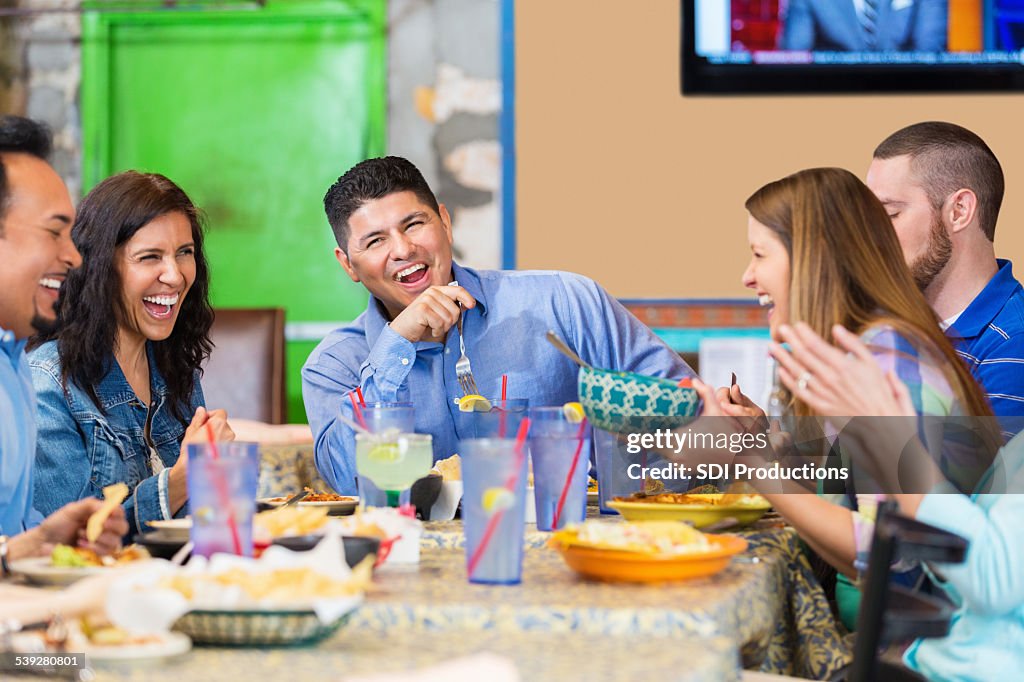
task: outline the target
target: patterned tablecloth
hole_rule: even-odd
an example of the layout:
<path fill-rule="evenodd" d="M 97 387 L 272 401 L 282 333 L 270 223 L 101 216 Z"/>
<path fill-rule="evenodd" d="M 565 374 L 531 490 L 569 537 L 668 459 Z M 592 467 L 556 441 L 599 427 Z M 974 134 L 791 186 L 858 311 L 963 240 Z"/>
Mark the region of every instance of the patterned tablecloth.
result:
<path fill-rule="evenodd" d="M 261 444 L 261 462 L 257 498 L 294 494 L 307 486 L 321 492 L 332 492 L 331 488 L 320 476 L 315 465 L 313 444 Z"/>
<path fill-rule="evenodd" d="M 375 584 L 375 592 L 357 617 L 362 626 L 383 631 L 398 627 L 432 631 L 467 628 L 484 631 L 577 633 L 603 640 L 620 636 L 671 637 L 673 642 L 683 639 L 726 636 L 740 649 L 744 667 L 823 680 L 850 661 L 849 652 L 839 633 L 824 594 L 814 577 L 794 530 L 767 525 L 739 532 L 750 544 L 750 550 L 721 573 L 708 579 L 655 586 L 617 585 L 585 581 L 567 568 L 557 553 L 544 547 L 548 534 L 528 529 L 522 585 L 505 587 L 471 585 L 466 579 L 461 522 L 428 523 L 422 542 L 423 552 L 418 572 L 382 572 Z"/>

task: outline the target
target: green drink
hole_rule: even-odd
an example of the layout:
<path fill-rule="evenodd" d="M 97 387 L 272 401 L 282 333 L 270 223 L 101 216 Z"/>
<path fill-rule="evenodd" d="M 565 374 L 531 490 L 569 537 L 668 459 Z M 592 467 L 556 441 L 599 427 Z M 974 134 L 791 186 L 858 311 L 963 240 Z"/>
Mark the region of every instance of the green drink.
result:
<path fill-rule="evenodd" d="M 411 486 L 418 479 L 428 474 L 433 464 L 432 437 L 426 434 L 412 434 L 389 431 L 378 434 L 356 434 L 356 462 L 358 475 L 371 480 L 379 488 L 387 492 L 388 506 L 398 506 L 400 493 Z"/>

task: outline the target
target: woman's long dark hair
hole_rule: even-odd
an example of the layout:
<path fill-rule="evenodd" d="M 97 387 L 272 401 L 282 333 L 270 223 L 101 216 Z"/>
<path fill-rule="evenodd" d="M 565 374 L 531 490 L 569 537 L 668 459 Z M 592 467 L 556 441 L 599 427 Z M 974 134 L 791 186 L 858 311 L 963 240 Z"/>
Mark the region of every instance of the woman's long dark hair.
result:
<path fill-rule="evenodd" d="M 95 388 L 109 370 L 115 348 L 119 321 L 125 319 L 122 301 L 122 282 L 114 263 L 117 250 L 140 229 L 158 217 L 178 211 L 189 220 L 195 248 L 196 275 L 184 301 L 170 336 L 165 340 L 152 343 L 157 368 L 167 385 L 172 413 L 185 424 L 191 416 L 186 414 L 194 388 L 196 373 L 213 348 L 208 334 L 215 316 L 209 301 L 209 271 L 203 248 L 203 226 L 199 211 L 183 190 L 163 175 L 126 171 L 108 178 L 96 186 L 82 201 L 70 235 L 83 258 L 82 267 L 70 272 L 61 290 L 55 331 L 41 338 L 39 343 L 56 338 L 62 365 L 62 378 L 66 388 L 69 380 L 84 389 L 102 411 Z"/>

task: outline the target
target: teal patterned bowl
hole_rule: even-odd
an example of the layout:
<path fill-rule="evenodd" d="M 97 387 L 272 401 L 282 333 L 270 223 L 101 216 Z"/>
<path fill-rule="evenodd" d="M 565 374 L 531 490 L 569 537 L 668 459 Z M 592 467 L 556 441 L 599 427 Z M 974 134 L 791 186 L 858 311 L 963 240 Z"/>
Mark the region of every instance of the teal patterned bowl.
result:
<path fill-rule="evenodd" d="M 616 372 L 592 368 L 580 368 L 578 376 L 579 400 L 589 421 L 596 428 L 611 432 L 651 432 L 657 429 L 674 429 L 685 425 L 699 415 L 701 406 L 697 392 L 693 388 L 677 386 L 675 381 L 627 372 Z"/>

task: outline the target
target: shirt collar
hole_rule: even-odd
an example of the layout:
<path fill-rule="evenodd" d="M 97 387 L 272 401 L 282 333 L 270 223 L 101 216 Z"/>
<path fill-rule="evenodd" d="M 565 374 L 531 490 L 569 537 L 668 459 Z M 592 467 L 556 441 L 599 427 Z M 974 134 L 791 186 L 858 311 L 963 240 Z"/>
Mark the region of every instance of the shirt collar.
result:
<path fill-rule="evenodd" d="M 105 376 L 101 379 L 97 387 L 97 395 L 104 410 L 136 400 L 137 396 L 127 380 L 115 357 L 112 353 L 108 359 L 108 364 Z M 166 383 L 157 368 L 152 342 L 146 341 L 146 349 L 149 363 L 151 400 L 156 403 L 162 400 L 167 391 Z"/>
<path fill-rule="evenodd" d="M 996 274 L 956 320 L 947 332 L 951 336 L 958 338 L 969 338 L 978 336 L 999 313 L 1011 296 L 1021 290 L 1021 286 L 1015 279 L 1012 272 L 1012 264 L 1009 260 L 997 259 L 999 268 Z"/>
<path fill-rule="evenodd" d="M 486 315 L 487 311 L 487 302 L 481 284 L 480 277 L 476 270 L 461 266 L 453 262 L 453 275 L 456 281 L 473 296 L 477 303 L 481 315 Z"/>
<path fill-rule="evenodd" d="M 12 359 L 17 358 L 24 349 L 28 339 L 18 339 L 14 333 L 5 329 L 0 326 L 0 351 L 7 355 Z"/>
<path fill-rule="evenodd" d="M 952 326 L 953 326 L 963 313 L 965 311 L 962 309 L 951 316 L 941 321 L 940 322 L 940 328 L 944 333 Z"/>
<path fill-rule="evenodd" d="M 477 300 L 477 307 L 482 315 L 486 315 L 487 309 L 487 304 L 481 284 L 479 274 L 473 269 L 461 266 L 452 261 L 452 277 Z M 368 345 L 372 347 L 388 322 L 383 304 L 371 294 L 369 298 L 365 315 L 365 332 Z M 440 343 L 428 342 L 418 342 L 417 347 L 421 344 L 425 347 L 438 347 Z"/>

